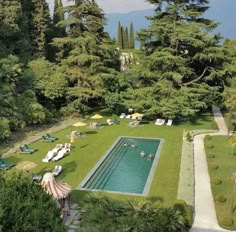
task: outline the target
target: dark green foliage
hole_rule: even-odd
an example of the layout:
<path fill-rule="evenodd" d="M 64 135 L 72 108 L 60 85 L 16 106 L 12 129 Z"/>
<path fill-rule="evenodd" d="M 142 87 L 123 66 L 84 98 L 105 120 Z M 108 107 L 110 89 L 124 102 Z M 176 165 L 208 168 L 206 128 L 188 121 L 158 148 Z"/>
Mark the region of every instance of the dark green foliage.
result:
<path fill-rule="evenodd" d="M 86 210 L 82 216 L 81 227 L 82 230 L 89 227 L 97 228 L 97 231 L 132 231 L 149 232 L 184 231 L 189 231 L 185 223 L 183 212 L 173 207 L 165 208 L 160 205 L 160 203 L 142 202 L 123 202 L 109 199 L 105 197 L 97 198 L 93 196 L 90 196 L 85 206 Z"/>
<path fill-rule="evenodd" d="M 207 157 L 213 159 L 211 158 L 215 158 L 215 155 L 214 154 L 211 154 L 207 155 Z"/>
<path fill-rule="evenodd" d="M 212 170 L 217 170 L 219 167 L 219 165 L 215 164 L 213 164 L 210 166 Z"/>
<path fill-rule="evenodd" d="M 123 47 L 124 49 L 128 49 L 129 47 L 129 38 L 128 29 L 127 26 L 124 30 L 123 28 Z"/>
<path fill-rule="evenodd" d="M 120 22 L 120 20 L 118 24 L 117 39 L 117 44 L 119 48 L 123 48 L 123 35 L 122 28 Z"/>
<path fill-rule="evenodd" d="M 130 49 L 134 49 L 135 45 L 135 38 L 133 37 L 135 37 L 134 33 L 133 22 L 130 23 L 129 36 L 129 47 Z"/>
<path fill-rule="evenodd" d="M 161 0 L 148 1 L 157 5 L 154 17 L 149 17 L 151 24 L 149 27 L 138 32 L 139 40 L 143 42 L 144 46 L 144 53 L 140 58 L 138 64 L 129 69 L 129 78 L 132 78 L 135 85 L 123 94 L 123 104 L 128 108 L 132 107 L 136 110 L 140 110 L 151 116 L 158 115 L 173 118 L 177 116 L 187 116 L 208 108 L 214 103 L 222 101 L 222 93 L 226 84 L 228 79 L 235 73 L 232 67 L 232 57 L 227 46 L 219 46 L 220 36 L 207 34 L 217 26 L 216 22 L 202 18 L 202 14 L 207 10 L 207 1 L 195 1 L 176 2 Z"/>
<path fill-rule="evenodd" d="M 186 139 L 188 142 L 192 142 L 193 140 L 191 134 L 190 136 L 190 132 L 189 131 L 186 135 Z"/>
<path fill-rule="evenodd" d="M 174 209 L 180 211 L 184 217 L 186 221 L 185 222 L 186 225 L 190 227 L 191 227 L 191 226 L 193 222 L 193 213 L 191 207 L 187 205 L 185 201 L 183 200 L 177 200 L 174 205 Z"/>
<path fill-rule="evenodd" d="M 7 175 L 7 173 L 0 172 L 0 196 L 0 219 L 2 231 L 8 232 L 17 231 L 15 232 L 26 231 L 30 232 L 37 231 L 41 232 L 48 231 L 56 231 L 61 232 L 66 231 L 64 226 L 60 217 L 60 213 L 55 201 L 47 194 L 46 194 L 40 186 L 33 183 L 30 177 L 22 173 L 14 173 L 14 175 Z"/>

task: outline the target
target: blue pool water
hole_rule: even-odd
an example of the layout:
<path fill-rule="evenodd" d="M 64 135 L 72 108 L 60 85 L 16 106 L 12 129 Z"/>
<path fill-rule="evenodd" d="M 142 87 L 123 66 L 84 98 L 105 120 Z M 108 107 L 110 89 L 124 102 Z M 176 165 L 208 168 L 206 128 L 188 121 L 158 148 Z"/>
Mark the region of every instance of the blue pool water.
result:
<path fill-rule="evenodd" d="M 85 179 L 80 186 L 82 189 L 99 190 L 103 190 L 119 192 L 128 193 L 142 194 L 149 176 L 153 163 L 157 162 L 158 158 L 159 152 L 157 152 L 160 144 L 160 139 L 133 138 L 127 137 L 120 137 L 105 156 L 96 168 Z M 139 154 L 144 150 L 145 156 L 143 157 Z M 153 155 L 151 160 L 147 159 L 149 154 Z"/>

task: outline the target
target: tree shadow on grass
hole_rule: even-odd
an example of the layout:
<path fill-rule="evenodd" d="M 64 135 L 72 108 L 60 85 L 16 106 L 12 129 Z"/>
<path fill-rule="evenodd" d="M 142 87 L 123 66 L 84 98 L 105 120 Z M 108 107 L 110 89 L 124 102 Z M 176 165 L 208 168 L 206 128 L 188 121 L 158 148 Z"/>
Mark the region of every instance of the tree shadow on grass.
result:
<path fill-rule="evenodd" d="M 76 168 L 77 164 L 75 161 L 69 161 L 71 162 L 64 163 L 62 166 L 62 171 L 60 175 L 60 178 L 63 178 L 67 176 L 68 174 L 69 173 L 74 172 Z"/>
<path fill-rule="evenodd" d="M 202 122 L 211 122 L 212 120 L 212 119 L 209 114 L 198 114 L 200 115 L 196 115 L 189 117 L 179 117 L 175 119 L 174 120 L 174 124 L 177 125 L 188 123 L 190 125 L 195 126 L 205 124 Z"/>

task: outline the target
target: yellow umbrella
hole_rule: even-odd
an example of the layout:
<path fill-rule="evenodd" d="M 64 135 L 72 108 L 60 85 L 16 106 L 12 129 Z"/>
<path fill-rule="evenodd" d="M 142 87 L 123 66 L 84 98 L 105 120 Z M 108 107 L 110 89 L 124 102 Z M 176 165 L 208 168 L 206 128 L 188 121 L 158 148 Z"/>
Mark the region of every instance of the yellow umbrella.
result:
<path fill-rule="evenodd" d="M 87 124 L 83 122 L 78 122 L 72 125 L 75 127 L 80 127 L 88 125 Z"/>
<path fill-rule="evenodd" d="M 93 119 L 100 119 L 104 117 L 98 114 L 95 114 L 95 115 L 90 118 Z"/>
<path fill-rule="evenodd" d="M 131 115 L 133 118 L 139 118 L 143 117 L 143 114 L 139 113 L 135 113 Z"/>

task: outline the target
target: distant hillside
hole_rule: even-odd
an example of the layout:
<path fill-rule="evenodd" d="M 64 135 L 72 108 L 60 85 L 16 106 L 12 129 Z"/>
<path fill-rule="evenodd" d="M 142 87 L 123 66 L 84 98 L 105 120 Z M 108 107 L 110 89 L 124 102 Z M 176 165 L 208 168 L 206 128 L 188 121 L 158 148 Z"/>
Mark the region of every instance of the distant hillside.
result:
<path fill-rule="evenodd" d="M 205 13 L 204 17 L 215 20 L 220 23 L 220 24 L 216 31 L 221 33 L 223 37 L 232 38 L 236 38 L 236 28 L 235 24 L 236 18 L 236 0 L 227 0 L 223 1 L 219 0 L 210 0 L 210 9 Z M 108 19 L 106 28 L 105 26 L 105 31 L 109 32 L 112 38 L 117 38 L 117 32 L 118 22 L 120 21 L 123 26 L 129 27 L 132 20 L 134 26 L 134 30 L 137 31 L 143 28 L 147 28 L 150 22 L 144 16 L 150 16 L 154 14 L 154 9 L 148 9 L 146 10 L 133 11 L 128 13 L 110 13 L 106 14 L 107 19 Z M 138 45 L 136 42 L 136 48 Z"/>

